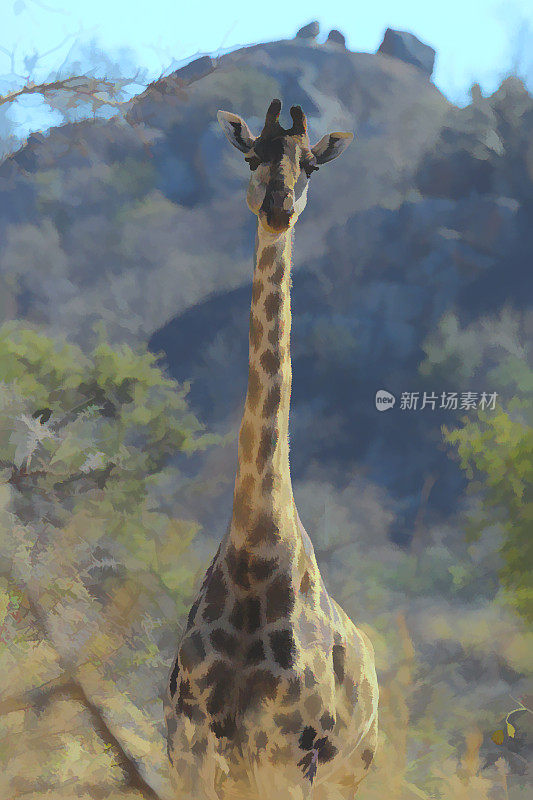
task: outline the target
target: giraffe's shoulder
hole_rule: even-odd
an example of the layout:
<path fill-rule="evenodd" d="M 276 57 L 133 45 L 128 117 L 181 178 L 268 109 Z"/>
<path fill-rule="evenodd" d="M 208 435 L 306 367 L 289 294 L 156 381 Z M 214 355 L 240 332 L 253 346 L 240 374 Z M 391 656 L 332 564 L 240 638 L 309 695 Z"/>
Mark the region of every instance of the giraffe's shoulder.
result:
<path fill-rule="evenodd" d="M 377 689 L 377 682 L 375 678 L 375 657 L 374 648 L 370 638 L 364 630 L 356 625 L 336 601 L 330 598 L 335 620 L 335 639 L 340 642 L 345 650 L 345 656 L 346 662 L 354 672 L 357 671 L 375 682 Z"/>
<path fill-rule="evenodd" d="M 309 536 L 302 523 L 297 510 L 296 511 L 298 527 L 301 538 L 303 545 L 304 551 L 310 560 L 314 560 L 315 556 L 314 548 L 311 540 Z"/>

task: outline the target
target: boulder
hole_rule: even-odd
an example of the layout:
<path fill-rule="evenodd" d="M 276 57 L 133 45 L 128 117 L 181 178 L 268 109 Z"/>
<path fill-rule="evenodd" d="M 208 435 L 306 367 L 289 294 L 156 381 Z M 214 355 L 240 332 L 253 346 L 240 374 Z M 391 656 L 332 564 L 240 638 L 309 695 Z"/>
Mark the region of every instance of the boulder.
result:
<path fill-rule="evenodd" d="M 408 32 L 395 30 L 388 28 L 385 33 L 383 40 L 377 52 L 386 55 L 391 56 L 410 64 L 416 67 L 430 77 L 433 71 L 436 53 L 434 49 L 420 41 L 417 37 Z"/>
<path fill-rule="evenodd" d="M 299 29 L 296 35 L 296 38 L 307 39 L 314 39 L 319 34 L 320 30 L 319 22 L 315 20 L 311 22 Z"/>
<path fill-rule="evenodd" d="M 346 48 L 346 42 L 345 37 L 340 31 L 336 29 L 332 29 L 329 33 L 327 38 L 326 43 L 334 44 Z"/>
<path fill-rule="evenodd" d="M 474 104 L 482 102 L 484 100 L 480 84 L 476 82 L 471 86 L 470 90 L 470 94 L 473 105 Z"/>
<path fill-rule="evenodd" d="M 198 58 L 190 62 L 186 65 L 174 72 L 173 76 L 180 79 L 187 84 L 191 83 L 199 79 L 212 72 L 215 67 L 215 63 L 211 57 L 206 55 Z"/>

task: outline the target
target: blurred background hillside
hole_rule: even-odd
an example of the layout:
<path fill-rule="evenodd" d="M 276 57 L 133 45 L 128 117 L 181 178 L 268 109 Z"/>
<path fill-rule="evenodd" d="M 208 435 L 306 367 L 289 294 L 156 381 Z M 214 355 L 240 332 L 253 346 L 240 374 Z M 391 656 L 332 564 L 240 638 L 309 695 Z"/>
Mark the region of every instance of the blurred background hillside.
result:
<path fill-rule="evenodd" d="M 352 51 L 348 34 L 312 23 L 287 37 L 173 63 L 155 81 L 128 49 L 118 53 L 76 38 L 54 71 L 38 72 L 49 53 L 23 55 L 3 42 L 6 72 L 0 104 L 0 660 L 5 679 L 0 694 L 0 796 L 7 798 L 168 798 L 160 696 L 186 612 L 229 521 L 236 461 L 236 436 L 246 390 L 248 329 L 255 219 L 245 207 L 247 167 L 222 136 L 215 119 L 219 107 L 241 114 L 257 134 L 271 98 L 303 105 L 313 140 L 330 130 L 353 130 L 357 138 L 340 160 L 312 177 L 307 208 L 294 235 L 291 463 L 296 500 L 329 590 L 375 643 L 381 687 L 381 742 L 376 767 L 358 793 L 362 800 L 418 798 L 519 800 L 531 796 L 531 715 L 533 474 L 531 269 L 533 249 L 533 101 L 526 59 L 528 26 L 521 26 L 519 56 L 491 90 L 475 82 L 463 102 L 447 93 L 441 66 L 435 84 L 435 50 L 407 32 L 390 28 L 375 52 Z M 375 395 L 382 388 L 394 394 L 397 404 L 385 413 L 376 410 Z M 34 9 L 30 0 L 18 0 L 11 12 L 21 20 Z M 418 396 L 417 408 L 406 408 L 406 396 Z"/>

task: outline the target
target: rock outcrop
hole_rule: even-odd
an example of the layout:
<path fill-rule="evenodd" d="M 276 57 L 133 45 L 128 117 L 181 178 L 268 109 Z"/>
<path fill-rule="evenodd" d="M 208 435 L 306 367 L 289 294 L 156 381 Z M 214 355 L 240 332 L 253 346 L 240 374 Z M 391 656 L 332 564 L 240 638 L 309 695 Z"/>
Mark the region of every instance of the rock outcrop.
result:
<path fill-rule="evenodd" d="M 298 30 L 295 38 L 302 39 L 315 39 L 319 35 L 320 31 L 320 27 L 318 21 L 315 20 L 307 24 Z"/>
<path fill-rule="evenodd" d="M 210 56 L 206 55 L 193 60 L 178 70 L 174 73 L 175 77 L 183 81 L 188 84 L 203 77 L 213 71 L 215 67 L 215 62 Z"/>
<path fill-rule="evenodd" d="M 332 29 L 329 33 L 325 44 L 332 44 L 337 45 L 344 48 L 346 47 L 346 42 L 344 34 L 336 29 Z"/>
<path fill-rule="evenodd" d="M 385 55 L 391 56 L 414 66 L 430 77 L 433 71 L 436 53 L 434 49 L 428 45 L 423 43 L 415 36 L 408 32 L 395 30 L 388 28 L 385 33 L 382 43 L 378 49 L 378 53 Z"/>

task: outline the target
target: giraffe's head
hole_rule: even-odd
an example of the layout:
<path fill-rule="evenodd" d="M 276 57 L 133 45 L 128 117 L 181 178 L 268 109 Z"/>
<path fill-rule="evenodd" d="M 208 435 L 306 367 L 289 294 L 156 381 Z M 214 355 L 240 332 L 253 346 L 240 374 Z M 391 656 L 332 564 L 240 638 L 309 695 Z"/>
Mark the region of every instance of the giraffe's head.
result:
<path fill-rule="evenodd" d="M 227 111 L 218 111 L 218 120 L 228 140 L 239 150 L 243 152 L 252 172 L 246 200 L 251 211 L 257 215 L 263 228 L 271 234 L 279 234 L 293 226 L 306 205 L 308 181 L 312 173 L 321 165 L 332 160 L 342 153 L 352 141 L 354 134 L 341 132 L 327 134 L 314 146 L 310 145 L 307 129 L 307 122 L 301 107 L 293 106 L 290 110 L 293 123 L 292 128 L 284 129 L 279 122 L 281 101 L 274 98 L 268 109 L 263 129 L 259 137 L 254 137 L 243 119 Z"/>

